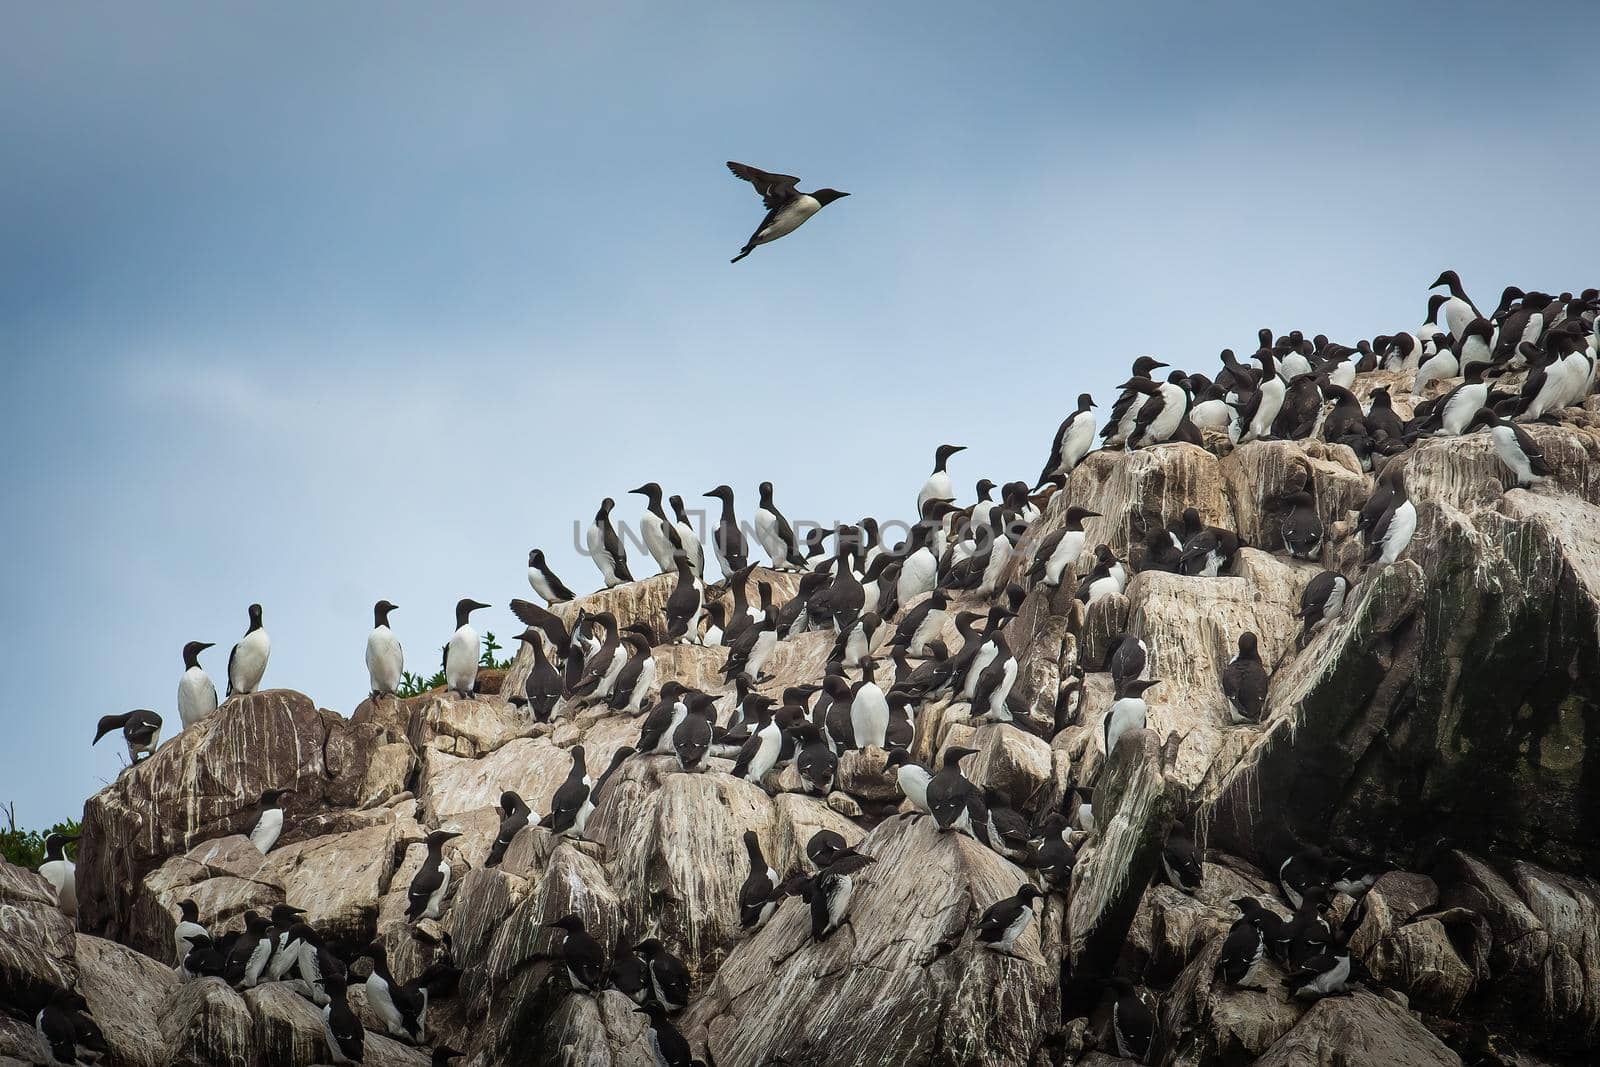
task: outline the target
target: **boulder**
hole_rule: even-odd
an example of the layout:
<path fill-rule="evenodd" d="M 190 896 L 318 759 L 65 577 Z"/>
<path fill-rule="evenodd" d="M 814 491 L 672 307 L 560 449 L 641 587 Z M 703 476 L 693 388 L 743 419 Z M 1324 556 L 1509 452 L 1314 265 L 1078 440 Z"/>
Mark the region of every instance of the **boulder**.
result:
<path fill-rule="evenodd" d="M 121 1067 L 166 1067 L 167 1046 L 158 1029 L 151 1025 L 180 984 L 172 970 L 159 962 L 116 943 L 80 933 L 75 938 L 79 978 L 77 989 L 84 997 Z"/>
<path fill-rule="evenodd" d="M 167 1050 L 167 1063 L 172 1067 L 254 1067 L 256 1051 L 254 1020 L 243 998 L 219 978 L 206 978 L 180 986 L 176 994 L 169 998 L 157 1018 L 157 1027 Z"/>
<path fill-rule="evenodd" d="M 822 943 L 812 941 L 809 910 L 800 899 L 789 899 L 760 931 L 737 944 L 708 987 L 686 1011 L 680 1026 L 694 1047 L 706 1042 L 717 1063 L 792 1062 L 822 1065 L 1009 1064 L 1025 1062 L 1059 1017 L 1057 915 L 1031 924 L 1006 958 L 974 945 L 967 930 L 986 906 L 1014 892 L 1027 877 L 1005 860 L 963 835 L 940 834 L 929 820 L 888 820 L 869 833 L 858 848 L 878 860 L 857 876 L 848 924 Z"/>
<path fill-rule="evenodd" d="M 196 726 L 186 729 L 85 803 L 77 876 L 81 929 L 124 941 L 131 931 L 132 910 L 142 878 L 169 858 L 207 839 L 248 831 L 253 826 L 260 794 L 268 788 L 295 790 L 285 798 L 286 822 L 291 828 L 302 812 L 351 807 L 359 800 L 366 769 L 381 732 L 372 725 L 355 725 L 332 713 L 319 711 L 308 697 L 290 690 L 269 690 L 230 699 Z"/>
<path fill-rule="evenodd" d="M 31 1015 L 46 1003 L 54 989 L 71 987 L 77 977 L 73 923 L 55 905 L 53 888 L 38 875 L 0 859 L 0 991 L 0 1002 L 10 1003 Z"/>
<path fill-rule="evenodd" d="M 1382 1064 L 1386 1067 L 1460 1067 L 1461 1059 L 1404 1009 L 1363 989 L 1349 996 L 1326 998 L 1317 1002 L 1288 1033 L 1274 1043 L 1256 1063 L 1256 1067 L 1339 1067 L 1356 1064 Z"/>

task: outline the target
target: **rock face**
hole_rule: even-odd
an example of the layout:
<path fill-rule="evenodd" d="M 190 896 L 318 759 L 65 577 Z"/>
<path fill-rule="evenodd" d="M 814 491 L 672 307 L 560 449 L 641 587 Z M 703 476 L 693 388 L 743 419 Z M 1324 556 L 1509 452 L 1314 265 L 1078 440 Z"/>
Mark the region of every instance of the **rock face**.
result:
<path fill-rule="evenodd" d="M 56 988 L 81 991 L 112 1048 L 111 1067 L 306 1067 L 327 1061 L 320 1011 L 294 981 L 235 991 L 216 978 L 179 985 L 170 960 L 179 900 L 192 899 L 214 935 L 240 930 L 245 912 L 292 902 L 345 959 L 379 939 L 402 982 L 447 958 L 462 969 L 458 992 L 430 1003 L 427 1041 L 467 1050 L 471 1067 L 530 1062 L 618 1067 L 655 1064 L 646 1019 L 621 992 L 572 993 L 551 921 L 576 913 L 606 950 L 656 937 L 688 968 L 692 997 L 674 1023 L 706 1061 L 726 1065 L 1116 1065 L 1107 979 L 1134 981 L 1160 1021 L 1151 1063 L 1192 1066 L 1592 1062 L 1600 1048 L 1600 743 L 1600 436 L 1589 413 L 1572 410 L 1532 428 L 1557 474 L 1538 489 L 1501 491 L 1502 468 L 1484 438 L 1422 439 L 1402 459 L 1420 528 L 1404 559 L 1368 567 L 1352 520 L 1373 486 L 1351 449 L 1318 441 L 1184 444 L 1090 454 L 1022 535 L 1004 577 L 1022 585 L 1004 634 L 1018 662 L 1010 724 L 978 720 L 967 700 L 939 697 L 917 709 L 910 754 L 932 768 L 953 745 L 973 748 L 963 774 L 1029 818 L 1070 807 L 1072 786 L 1093 787 L 1094 832 L 1078 836 L 1069 890 L 1050 894 L 1008 955 L 977 945 L 973 931 L 985 908 L 1040 880 L 1025 849 L 1003 853 L 912 813 L 880 749 L 844 751 L 830 792 L 812 796 L 789 765 L 757 784 L 733 777 L 729 758 L 686 773 L 671 756 L 632 756 L 608 780 L 580 841 L 539 825 L 582 744 L 592 778 L 639 738 L 640 719 L 598 707 L 565 709 L 553 723 L 532 723 L 511 703 L 532 665 L 528 649 L 470 700 L 440 693 L 363 702 L 349 721 L 286 689 L 235 698 L 87 801 L 78 871 L 79 927 L 58 912 L 46 881 L 0 864 L 0 1064 L 48 1062 L 31 1020 Z M 1287 916 L 1275 873 L 1307 842 L 1370 862 L 1377 879 L 1365 893 L 1334 895 L 1331 913 L 1363 975 L 1352 994 L 1313 1003 L 1288 996 L 1283 967 L 1269 962 L 1247 987 L 1227 986 L 1216 966 L 1240 896 Z M 804 846 L 824 829 L 876 860 L 857 875 L 848 924 L 815 942 L 807 902 L 792 896 L 754 933 L 738 923 L 747 831 L 780 877 L 812 871 Z M 1210 579 L 1143 569 L 1122 590 L 1085 607 L 1072 596 L 1099 543 L 1139 565 L 1148 535 L 1192 508 L 1245 541 L 1230 573 Z M 1105 657 L 1125 630 L 1149 646 L 1147 725 L 1105 754 L 1101 720 L 1115 699 Z M 657 630 L 676 579 L 660 575 L 558 607 Z M 1255 633 L 1270 680 L 1261 724 L 1233 724 L 1221 679 L 1243 632 Z M 720 723 L 734 704 L 721 647 L 656 645 L 657 675 L 716 695 Z M 780 642 L 756 690 L 770 696 L 822 678 L 836 635 L 810 631 Z M 1083 554 L 1054 591 L 1026 579 L 1035 548 L 1063 525 L 1069 504 L 1091 508 Z M 439 919 L 406 921 L 406 891 L 435 828 L 459 833 L 442 851 L 452 882 Z M 1282 547 L 1284 497 L 1308 485 L 1327 533 L 1316 561 L 1291 560 Z M 1303 643 L 1297 613 L 1304 588 L 1325 567 L 1351 580 L 1346 610 Z M 428 1053 L 384 1036 L 355 962 L 351 1004 L 368 1027 L 366 1064 L 426 1064 Z M 265 789 L 291 789 L 283 837 L 265 857 L 244 836 Z M 536 814 L 494 867 L 486 866 L 505 789 L 516 790 Z M 1198 840 L 1200 887 L 1169 885 L 1164 859 L 1175 820 Z M 988 613 L 992 599 L 958 592 L 942 637 L 959 651 L 958 612 Z M 769 582 L 780 605 L 796 593 L 797 576 L 756 569 L 747 588 Z M 1364 374 L 1356 390 L 1409 392 L 1410 374 Z"/>

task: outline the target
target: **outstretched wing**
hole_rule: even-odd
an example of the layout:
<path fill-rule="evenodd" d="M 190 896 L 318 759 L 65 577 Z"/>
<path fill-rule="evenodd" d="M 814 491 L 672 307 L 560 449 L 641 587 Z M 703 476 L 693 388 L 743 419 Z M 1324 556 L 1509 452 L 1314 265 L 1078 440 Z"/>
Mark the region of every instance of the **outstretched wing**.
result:
<path fill-rule="evenodd" d="M 742 163 L 728 161 L 726 165 L 735 176 L 752 184 L 769 210 L 774 210 L 797 196 L 796 187 L 800 179 L 794 176 L 766 172 Z"/>

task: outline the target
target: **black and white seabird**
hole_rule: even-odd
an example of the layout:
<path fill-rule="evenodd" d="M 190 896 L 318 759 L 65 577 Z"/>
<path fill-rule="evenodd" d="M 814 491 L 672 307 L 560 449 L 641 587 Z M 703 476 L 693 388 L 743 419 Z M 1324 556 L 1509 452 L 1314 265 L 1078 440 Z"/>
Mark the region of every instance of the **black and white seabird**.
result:
<path fill-rule="evenodd" d="M 272 923 L 270 917 L 261 915 L 250 909 L 244 913 L 245 929 L 234 942 L 228 956 L 224 978 L 230 985 L 242 988 L 251 988 L 257 984 L 272 955 L 273 941 L 271 934 Z"/>
<path fill-rule="evenodd" d="M 939 638 L 948 617 L 948 596 L 944 591 L 935 589 L 927 598 L 903 614 L 890 643 L 904 649 L 908 655 L 920 657 L 928 655 L 928 644 Z"/>
<path fill-rule="evenodd" d="M 694 1058 L 688 1041 L 669 1019 L 666 1009 L 653 1000 L 648 1000 L 641 1006 L 632 1010 L 649 1018 L 646 1033 L 656 1067 L 695 1067 L 701 1062 Z"/>
<path fill-rule="evenodd" d="M 1118 387 L 1121 391 L 1113 406 L 1106 425 L 1100 432 L 1104 446 L 1113 449 L 1124 447 L 1130 442 L 1140 410 L 1155 389 L 1151 374 L 1157 369 L 1169 367 L 1150 355 L 1143 355 L 1134 360 L 1130 378 Z"/>
<path fill-rule="evenodd" d="M 1117 745 L 1123 737 L 1146 726 L 1148 708 L 1143 695 L 1145 691 L 1159 683 L 1160 679 L 1129 679 L 1117 691 L 1117 697 L 1102 719 L 1102 734 L 1105 756 L 1109 760 Z"/>
<path fill-rule="evenodd" d="M 705 693 L 697 693 L 687 699 L 684 717 L 671 730 L 672 749 L 681 770 L 687 772 L 704 772 L 707 768 L 712 739 L 715 714 L 715 697 Z"/>
<path fill-rule="evenodd" d="M 360 1021 L 347 1002 L 347 979 L 343 973 L 331 973 L 322 976 L 321 985 L 328 999 L 323 1009 L 323 1025 L 330 1056 L 334 1064 L 361 1063 L 364 1057 L 364 1042 L 365 1032 Z"/>
<path fill-rule="evenodd" d="M 594 782 L 586 770 L 584 746 L 576 745 L 570 750 L 571 764 L 568 777 L 555 792 L 549 813 L 540 823 L 559 836 L 582 838 L 589 817 L 594 809 L 592 794 Z"/>
<path fill-rule="evenodd" d="M 1230 436 L 1236 444 L 1270 437 L 1287 392 L 1287 383 L 1278 374 L 1272 351 L 1261 351 L 1255 354 L 1261 362 L 1261 379 L 1257 387 L 1241 409 L 1238 417 L 1230 431 Z"/>
<path fill-rule="evenodd" d="M 690 988 L 690 976 L 683 962 L 672 954 L 659 939 L 651 938 L 634 944 L 633 950 L 646 964 L 646 972 L 654 1000 L 670 1013 L 675 1013 L 687 1006 Z"/>
<path fill-rule="evenodd" d="M 451 692 L 463 697 L 473 698 L 481 653 L 478 633 L 467 620 L 473 611 L 491 606 L 468 598 L 462 598 L 456 605 L 455 613 L 457 628 L 445 647 L 442 664 L 448 688 Z"/>
<path fill-rule="evenodd" d="M 262 609 L 260 604 L 250 604 L 248 611 L 249 620 L 247 632 L 233 648 L 230 654 L 227 673 L 228 681 L 226 696 L 230 698 L 234 695 L 254 693 L 258 689 L 270 655 L 270 640 L 262 625 Z"/>
<path fill-rule="evenodd" d="M 1290 495 L 1286 501 L 1288 508 L 1282 519 L 1280 529 L 1285 545 L 1292 557 L 1299 559 L 1315 559 L 1320 553 L 1324 532 L 1314 496 L 1308 491 L 1303 489 Z"/>
<path fill-rule="evenodd" d="M 1237 654 L 1223 670 L 1221 678 L 1222 686 L 1229 703 L 1231 721 L 1236 724 L 1261 722 L 1264 703 L 1268 685 L 1268 674 L 1259 657 L 1257 635 L 1247 630 L 1238 639 Z"/>
<path fill-rule="evenodd" d="M 1182 892 L 1193 896 L 1200 888 L 1203 876 L 1202 853 L 1189 829 L 1180 820 L 1171 820 L 1163 846 L 1162 869 L 1168 883 Z"/>
<path fill-rule="evenodd" d="M 776 892 L 779 879 L 775 870 L 766 861 L 761 850 L 759 838 L 755 831 L 747 830 L 742 837 L 749 857 L 750 871 L 740 890 L 739 897 L 740 925 L 747 930 L 756 930 L 771 917 L 779 903 Z"/>
<path fill-rule="evenodd" d="M 1069 825 L 1065 816 L 1059 812 L 1051 812 L 1040 824 L 1039 831 L 1042 837 L 1034 846 L 1032 864 L 1052 891 L 1065 892 L 1070 885 L 1072 873 L 1076 860 L 1076 852 L 1068 840 Z"/>
<path fill-rule="evenodd" d="M 768 212 L 747 242 L 730 262 L 736 263 L 747 256 L 755 247 L 778 239 L 792 232 L 827 205 L 850 194 L 826 187 L 807 194 L 799 192 L 796 187 L 800 179 L 795 176 L 766 172 L 742 163 L 728 161 L 726 165 L 733 175 L 752 184 L 766 207 Z"/>
<path fill-rule="evenodd" d="M 1092 448 L 1096 429 L 1092 411 L 1096 406 L 1090 393 L 1079 394 L 1077 409 L 1060 424 L 1053 440 L 1050 454 L 1035 485 L 1035 489 L 1041 488 L 1055 477 L 1065 477 L 1077 466 Z"/>
<path fill-rule="evenodd" d="M 534 591 L 552 605 L 568 602 L 574 599 L 575 595 L 570 588 L 566 586 L 547 564 L 543 550 L 535 548 L 528 553 L 528 581 Z"/>
<path fill-rule="evenodd" d="M 810 722 L 801 722 L 791 732 L 797 748 L 793 764 L 807 791 L 817 795 L 825 795 L 831 790 L 838 765 L 837 753 L 824 736 L 823 732 Z"/>
<path fill-rule="evenodd" d="M 732 772 L 734 777 L 743 778 L 759 785 L 767 773 L 777 766 L 783 748 L 784 736 L 784 722 L 770 709 L 770 698 L 760 698 L 765 703 L 755 728 L 740 746 Z M 800 721 L 804 714 L 803 709 L 796 708 L 785 717 L 792 723 Z"/>
<path fill-rule="evenodd" d="M 713 549 L 725 576 L 731 576 L 734 572 L 744 569 L 749 562 L 749 550 L 734 511 L 734 495 L 731 487 L 724 484 L 702 494 L 708 498 L 718 499 L 722 505 L 720 516 L 712 532 Z"/>
<path fill-rule="evenodd" d="M 1135 634 L 1125 632 L 1111 641 L 1111 651 L 1107 658 L 1105 669 L 1112 675 L 1113 689 L 1120 689 L 1124 682 L 1144 677 L 1150 664 L 1149 645 Z"/>
<path fill-rule="evenodd" d="M 1484 408 L 1477 412 L 1469 424 L 1469 429 L 1481 426 L 1488 427 L 1496 455 L 1511 473 L 1514 487 L 1525 488 L 1546 481 L 1552 472 L 1539 445 L 1523 427 L 1502 417 L 1491 408 Z"/>
<path fill-rule="evenodd" d="M 1067 568 L 1076 566 L 1082 554 L 1086 535 L 1082 525 L 1086 519 L 1100 517 L 1098 513 L 1076 506 L 1067 508 L 1063 527 L 1046 537 L 1036 550 L 1029 574 L 1030 582 L 1052 588 L 1059 586 Z"/>
<path fill-rule="evenodd" d="M 649 639 L 637 631 L 627 631 L 622 634 L 622 640 L 628 652 L 628 657 L 615 679 L 608 704 L 611 710 L 634 714 L 641 711 L 658 674 L 658 666 L 653 654 Z"/>
<path fill-rule="evenodd" d="M 414 923 L 423 918 L 438 919 L 442 915 L 443 901 L 450 884 L 451 870 L 449 862 L 444 858 L 442 850 L 445 843 L 460 836 L 459 832 L 436 830 L 428 834 L 426 840 L 426 854 L 420 869 L 414 876 L 408 888 L 407 919 Z"/>
<path fill-rule="evenodd" d="M 174 928 L 173 935 L 175 954 L 175 962 L 181 967 L 190 946 L 197 937 L 209 937 L 209 930 L 199 922 L 199 913 L 197 903 L 192 899 L 186 899 L 179 902 L 180 917 Z"/>
<path fill-rule="evenodd" d="M 76 841 L 77 837 L 52 831 L 45 836 L 45 858 L 36 872 L 52 885 L 58 908 L 66 915 L 75 919 L 78 914 L 75 879 L 75 863 L 65 855 L 66 846 Z"/>
<path fill-rule="evenodd" d="M 1297 999 L 1319 999 L 1323 997 L 1349 994 L 1353 966 L 1351 954 L 1347 945 L 1330 945 L 1324 949 L 1300 961 L 1298 966 L 1284 978 L 1283 985 Z"/>
<path fill-rule="evenodd" d="M 1024 883 L 1013 896 L 1001 899 L 988 907 L 978 921 L 975 937 L 978 943 L 991 950 L 1004 955 L 1010 955 L 1012 947 L 1033 918 L 1037 900 L 1044 896 L 1033 884 Z"/>
<path fill-rule="evenodd" d="M 904 747 L 897 747 L 890 750 L 884 766 L 884 773 L 894 772 L 898 786 L 915 810 L 912 814 L 933 814 L 928 795 L 928 788 L 933 776 L 925 767 L 915 761 Z"/>
<path fill-rule="evenodd" d="M 1367 533 L 1368 551 L 1365 562 L 1386 566 L 1396 562 L 1408 547 L 1417 527 L 1418 516 L 1415 506 L 1410 500 L 1401 481 L 1398 487 L 1398 493 L 1387 510 L 1383 512 Z"/>
<path fill-rule="evenodd" d="M 1185 540 L 1178 566 L 1179 573 L 1188 576 L 1217 577 L 1232 566 L 1241 544 L 1236 533 L 1219 527 L 1204 525 L 1200 521 L 1197 509 L 1189 508 L 1184 511 L 1185 525 L 1192 515 L 1197 530 Z"/>
<path fill-rule="evenodd" d="M 929 781 L 925 791 L 928 806 L 940 831 L 959 831 L 975 837 L 970 814 L 970 801 L 976 792 L 976 787 L 965 777 L 959 766 L 960 759 L 975 753 L 979 750 L 957 746 L 953 746 L 945 750 L 941 768 Z"/>
<path fill-rule="evenodd" d="M 381 941 L 374 941 L 367 946 L 364 953 L 372 961 L 372 968 L 365 981 L 366 1002 L 390 1036 L 415 1043 L 421 1040 L 422 1026 L 420 1017 L 424 1007 L 424 1001 L 417 993 L 396 981 L 389 970 L 386 951 Z"/>
<path fill-rule="evenodd" d="M 634 580 L 628 566 L 625 545 L 610 520 L 610 514 L 615 505 L 614 499 L 606 496 L 598 509 L 593 522 L 586 532 L 586 544 L 590 557 L 602 575 L 605 587 L 609 589 Z"/>
<path fill-rule="evenodd" d="M 1095 550 L 1096 565 L 1081 579 L 1075 599 L 1089 605 L 1108 595 L 1120 594 L 1125 590 L 1129 575 L 1126 564 L 1115 555 L 1107 544 L 1099 544 Z"/>
<path fill-rule="evenodd" d="M 540 630 L 529 625 L 517 638 L 532 650 L 534 660 L 525 678 L 520 696 L 512 696 L 511 703 L 525 707 L 535 722 L 548 722 L 565 692 L 565 683 L 561 672 L 548 657 Z"/>
<path fill-rule="evenodd" d="M 604 988 L 605 974 L 605 955 L 602 945 L 586 932 L 583 920 L 577 914 L 569 914 L 545 926 L 564 931 L 559 958 L 564 962 L 569 983 L 575 991 L 587 993 L 599 991 Z"/>
<path fill-rule="evenodd" d="M 95 1062 L 110 1051 L 99 1028 L 87 1014 L 88 1004 L 84 997 L 73 989 L 53 989 L 46 1004 L 35 1017 L 35 1028 L 48 1046 L 55 1061 L 62 1064 L 77 1064 L 81 1062 Z M 88 1058 L 80 1060 L 80 1053 Z"/>
<path fill-rule="evenodd" d="M 139 762 L 141 757 L 147 758 L 153 754 L 159 743 L 162 719 L 156 712 L 145 709 L 139 709 L 119 715 L 102 716 L 98 723 L 94 743 L 113 730 L 120 730 L 124 737 L 130 764 Z"/>
<path fill-rule="evenodd" d="M 1310 845 L 1293 853 L 1279 866 L 1278 879 L 1286 900 L 1296 909 L 1300 908 L 1304 896 L 1308 889 L 1325 884 L 1327 857 L 1320 846 Z"/>
<path fill-rule="evenodd" d="M 1232 903 L 1241 910 L 1241 918 L 1234 921 L 1225 937 L 1217 959 L 1215 970 L 1230 986 L 1243 986 L 1265 956 L 1265 938 L 1259 917 L 1264 910 L 1256 900 L 1247 897 L 1235 899 Z"/>
<path fill-rule="evenodd" d="M 174 969 L 181 983 L 188 983 L 203 977 L 220 977 L 223 971 L 223 962 L 217 949 L 207 933 L 191 933 L 180 942 L 177 951 L 177 962 Z"/>
<path fill-rule="evenodd" d="M 800 551 L 800 542 L 790 524 L 773 502 L 773 482 L 763 481 L 759 488 L 759 502 L 754 518 L 754 532 L 756 538 L 768 555 L 775 570 L 806 570 L 806 562 Z"/>
<path fill-rule="evenodd" d="M 954 489 L 947 468 L 947 464 L 950 458 L 957 453 L 964 450 L 966 446 L 942 444 L 936 448 L 934 468 L 917 494 L 917 506 L 919 515 L 923 513 L 928 502 L 936 500 L 951 501 L 955 499 Z"/>
<path fill-rule="evenodd" d="M 640 520 L 640 530 L 645 547 L 655 561 L 661 573 L 673 573 L 676 568 L 675 558 L 680 554 L 676 530 L 663 508 L 664 492 L 658 483 L 650 482 L 628 492 L 647 497 L 647 508 Z"/>
<path fill-rule="evenodd" d="M 884 690 L 874 681 L 873 660 L 869 657 L 862 661 L 862 680 L 852 687 L 850 694 L 850 722 L 856 746 L 863 749 L 873 747 L 888 749 L 887 739 L 890 722 L 890 710 Z"/>
<path fill-rule="evenodd" d="M 665 606 L 666 632 L 669 639 L 682 642 L 693 642 L 699 637 L 697 624 L 704 598 L 703 586 L 687 556 L 680 556 L 674 564 L 677 574 L 677 582 Z"/>
<path fill-rule="evenodd" d="M 403 648 L 390 627 L 389 616 L 398 606 L 386 600 L 379 600 L 374 606 L 374 627 L 367 639 L 365 661 L 369 674 L 370 694 L 373 699 L 394 695 L 403 675 L 404 663 Z"/>
<path fill-rule="evenodd" d="M 1299 646 L 1303 648 L 1315 631 L 1333 619 L 1338 617 L 1343 609 L 1350 582 L 1342 575 L 1335 571 L 1328 570 L 1320 573 L 1311 580 L 1303 590 L 1297 615 L 1302 620 L 1303 628 L 1299 640 Z"/>
<path fill-rule="evenodd" d="M 304 909 L 281 903 L 272 907 L 270 936 L 272 953 L 262 980 L 275 981 L 284 980 L 297 965 L 301 949 L 301 943 L 293 937 L 293 931 L 303 924 Z"/>
<path fill-rule="evenodd" d="M 728 655 L 723 668 L 724 681 L 730 682 L 742 677 L 753 684 L 765 680 L 764 669 L 778 643 L 777 610 L 769 607 L 760 621 L 744 627 L 730 646 Z"/>
<path fill-rule="evenodd" d="M 1154 1014 L 1130 981 L 1117 976 L 1108 982 L 1117 995 L 1112 1010 L 1112 1033 L 1118 1055 L 1140 1064 L 1147 1063 L 1152 1048 L 1155 1025 Z"/>
<path fill-rule="evenodd" d="M 192 726 L 215 711 L 218 705 L 215 685 L 197 661 L 200 651 L 213 647 L 213 643 L 191 641 L 184 646 L 183 655 L 185 671 L 179 681 L 177 701 L 181 720 L 185 728 Z"/>
<path fill-rule="evenodd" d="M 530 823 L 531 810 L 518 793 L 509 790 L 502 793 L 500 801 L 502 817 L 496 838 L 484 863 L 485 868 L 491 868 L 499 864 L 519 832 Z"/>
<path fill-rule="evenodd" d="M 856 852 L 853 848 L 847 847 L 832 856 L 827 866 L 823 867 L 810 882 L 809 893 L 813 939 L 823 942 L 845 924 L 855 888 L 854 878 L 865 867 L 876 862 L 875 858 Z"/>
<path fill-rule="evenodd" d="M 282 831 L 284 823 L 284 810 L 280 798 L 292 791 L 286 790 L 270 789 L 263 792 L 259 799 L 257 817 L 248 835 L 253 845 L 264 855 L 268 853 L 276 843 Z"/>
<path fill-rule="evenodd" d="M 679 552 L 688 558 L 696 575 L 703 578 L 704 574 L 704 547 L 694 524 L 691 520 L 682 497 L 678 495 L 673 495 L 668 499 L 675 516 L 673 524 Z"/>

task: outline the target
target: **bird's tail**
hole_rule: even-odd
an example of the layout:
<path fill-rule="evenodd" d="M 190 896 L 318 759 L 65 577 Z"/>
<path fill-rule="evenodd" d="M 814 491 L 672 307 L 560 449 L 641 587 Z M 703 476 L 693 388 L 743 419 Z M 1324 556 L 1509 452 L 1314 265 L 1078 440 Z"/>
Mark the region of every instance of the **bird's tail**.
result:
<path fill-rule="evenodd" d="M 740 250 L 740 254 L 732 258 L 729 263 L 736 263 L 748 256 L 753 249 L 754 246 L 746 246 Z"/>

